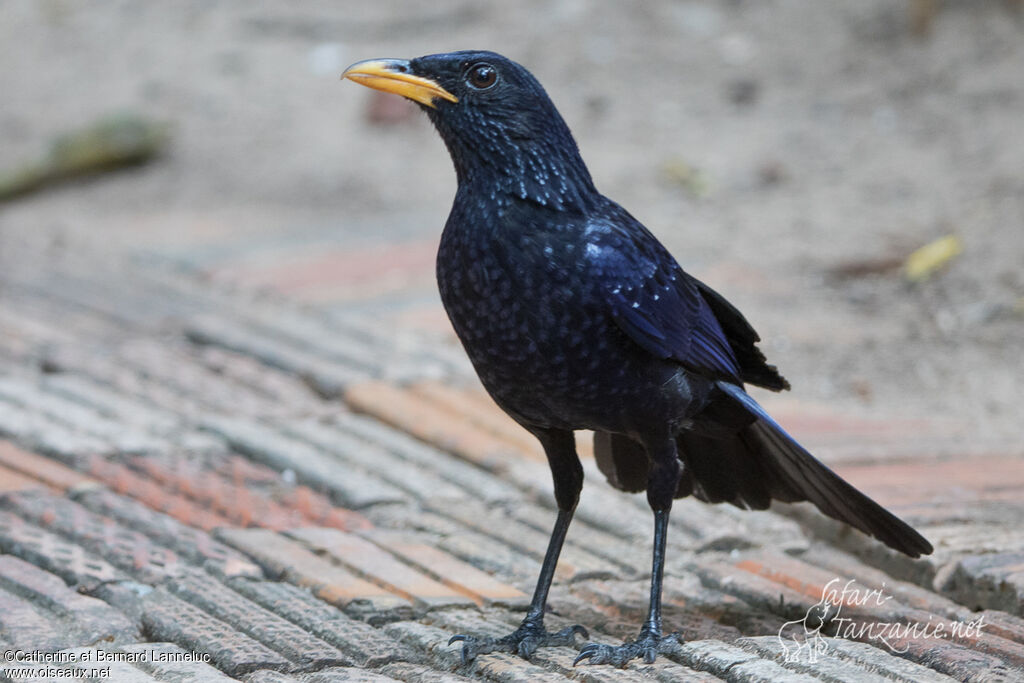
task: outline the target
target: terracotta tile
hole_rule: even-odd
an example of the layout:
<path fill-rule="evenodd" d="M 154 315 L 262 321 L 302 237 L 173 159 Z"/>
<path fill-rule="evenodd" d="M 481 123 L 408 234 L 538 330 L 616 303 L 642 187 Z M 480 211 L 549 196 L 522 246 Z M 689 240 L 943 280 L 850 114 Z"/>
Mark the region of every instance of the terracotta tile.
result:
<path fill-rule="evenodd" d="M 59 576 L 69 583 L 83 590 L 90 590 L 103 583 L 128 579 L 127 575 L 114 567 L 98 555 L 94 555 L 78 544 L 70 542 L 57 535 L 25 521 L 10 512 L 0 510 L 0 549 Z"/>
<path fill-rule="evenodd" d="M 178 681 L 182 683 L 230 683 L 235 680 L 229 677 L 207 662 L 191 660 L 188 651 L 172 643 L 143 642 L 116 646 L 115 651 L 135 654 L 140 657 L 145 657 L 145 661 L 140 661 L 133 663 L 160 681 Z"/>
<path fill-rule="evenodd" d="M 492 537 L 501 544 L 510 547 L 514 553 L 534 557 L 538 570 L 550 537 L 550 530 L 543 531 L 532 525 L 525 523 L 506 513 L 500 508 L 484 505 L 474 500 L 449 508 L 435 510 L 438 514 L 442 514 L 470 528 Z M 623 571 L 622 567 L 591 552 L 574 541 L 565 543 L 556 570 L 556 577 L 560 580 L 579 580 L 585 578 L 611 578 Z M 550 514 L 550 524 L 554 524 L 554 514 Z"/>
<path fill-rule="evenodd" d="M 216 618 L 161 589 L 157 589 L 145 597 L 142 619 L 146 632 L 153 640 L 173 642 L 187 651 L 209 654 L 213 664 L 229 675 L 236 677 L 259 669 L 286 670 L 292 667 L 282 656 Z"/>
<path fill-rule="evenodd" d="M 542 453 L 542 449 L 536 439 L 499 408 L 481 389 L 465 388 L 457 388 L 448 383 L 432 380 L 427 380 L 411 385 L 409 391 L 479 427 L 503 439 L 513 443 L 525 451 L 532 450 Z"/>
<path fill-rule="evenodd" d="M 873 498 L 883 505 L 904 505 L 913 503 L 933 501 L 945 504 L 958 500 L 981 500 L 1004 493 L 1012 494 L 1024 488 L 1024 459 L 1013 457 L 986 457 L 927 463 L 909 462 L 869 466 L 841 466 L 836 470 L 852 484 L 861 490 L 870 491 Z"/>
<path fill-rule="evenodd" d="M 209 531 L 214 528 L 222 526 L 229 526 L 237 522 L 219 514 L 179 494 L 171 487 L 162 487 L 159 482 L 147 477 L 120 463 L 97 456 L 89 460 L 89 471 L 98 480 L 106 484 L 113 492 L 137 499 L 152 509 L 165 513 L 185 524 Z"/>
<path fill-rule="evenodd" d="M 167 587 L 174 594 L 284 656 L 294 664 L 294 668 L 304 670 L 352 664 L 350 660 L 334 647 L 287 620 L 277 615 L 229 588 L 200 570 L 189 570 L 169 581 Z"/>
<path fill-rule="evenodd" d="M 302 258 L 294 258 L 283 262 L 249 267 L 242 265 L 221 268 L 214 272 L 214 278 L 250 285 L 268 286 L 281 291 L 300 295 L 304 292 L 328 289 L 357 289 L 364 292 L 368 286 L 378 294 L 400 286 L 414 277 L 416 281 L 426 281 L 432 278 L 437 245 L 434 240 L 401 244 L 382 244 L 360 249 L 347 248 L 325 253 L 321 252 Z"/>
<path fill-rule="evenodd" d="M 521 605 L 528 602 L 528 596 L 516 588 L 498 580 L 473 566 L 425 543 L 411 542 L 388 532 L 372 531 L 362 534 L 407 563 L 420 569 L 436 580 L 440 581 L 467 595 L 481 604 L 510 604 Z"/>
<path fill-rule="evenodd" d="M 355 410 L 369 414 L 410 434 L 492 471 L 500 472 L 509 469 L 518 460 L 523 457 L 539 462 L 547 462 L 542 453 L 533 448 L 525 449 L 518 444 L 498 437 L 469 423 L 462 417 L 410 392 L 382 382 L 371 382 L 351 386 L 345 393 L 345 399 Z"/>
<path fill-rule="evenodd" d="M 155 458 L 142 457 L 132 460 L 132 466 L 166 487 L 207 508 L 212 508 L 223 521 L 220 526 L 260 526 L 278 530 L 311 522 L 327 525 L 339 525 L 345 528 L 366 528 L 369 522 L 360 514 L 332 505 L 326 497 L 306 487 L 283 483 L 280 473 L 254 463 L 247 465 L 247 475 L 243 477 L 240 469 L 225 475 L 183 463 L 179 464 L 166 463 Z M 265 493 L 266 486 L 252 486 L 249 477 L 258 467 L 273 484 L 277 497 L 273 498 Z"/>
<path fill-rule="evenodd" d="M 440 672 L 433 668 L 425 665 L 405 662 L 396 662 L 385 666 L 380 669 L 381 674 L 391 677 L 395 680 L 410 683 L 468 683 L 476 679 L 453 673 Z M 516 683 L 512 680 L 505 679 L 505 683 Z M 325 680 L 324 683 L 334 683 Z"/>
<path fill-rule="evenodd" d="M 0 464 L 10 469 L 37 480 L 44 482 L 51 487 L 62 490 L 68 490 L 97 485 L 96 481 L 68 467 L 53 459 L 27 451 L 8 441 L 0 439 Z"/>
<path fill-rule="evenodd" d="M 217 534 L 220 539 L 250 556 L 272 576 L 278 576 L 297 585 L 310 588 L 319 598 L 347 610 L 355 609 L 361 614 L 373 612 L 387 618 L 387 614 L 411 613 L 411 605 L 406 598 L 356 576 L 348 570 L 312 553 L 303 545 L 272 531 L 264 529 L 220 529 Z"/>
<path fill-rule="evenodd" d="M 28 490 L 45 490 L 56 491 L 57 489 L 48 486 L 39 480 L 25 475 L 17 471 L 0 466 L 0 496 L 9 493 Z"/>
<path fill-rule="evenodd" d="M 965 604 L 988 609 L 996 609 L 1018 614 L 1024 611 L 1024 551 L 1018 551 L 990 553 L 967 556 L 956 562 L 954 569 L 941 587 L 944 593 Z"/>
<path fill-rule="evenodd" d="M 378 546 L 362 538 L 336 529 L 322 528 L 304 528 L 291 530 L 289 534 L 319 551 L 325 552 L 357 573 L 406 597 L 425 608 L 432 608 L 471 604 L 471 600 L 463 593 L 451 587 L 438 582 L 404 563 Z"/>
<path fill-rule="evenodd" d="M 233 589 L 269 610 L 280 615 L 340 649 L 360 667 L 376 667 L 393 661 L 412 658 L 412 653 L 406 648 L 365 622 L 350 617 L 334 605 L 318 599 L 309 592 L 289 583 L 238 579 L 230 582 Z"/>
<path fill-rule="evenodd" d="M 97 489 L 78 496 L 77 501 L 95 512 L 112 518 L 124 525 L 141 532 L 216 575 L 225 578 L 244 576 L 252 578 L 262 578 L 262 570 L 242 554 L 217 541 L 205 531 L 177 521 L 186 515 L 163 514 L 129 498 L 123 497 L 105 489 Z"/>
<path fill-rule="evenodd" d="M 158 544 L 143 534 L 123 526 L 111 519 L 92 512 L 74 501 L 47 494 L 21 493 L 8 496 L 7 504 L 21 515 L 49 530 L 71 539 L 125 571 L 148 583 L 158 583 L 181 570 L 184 562 L 175 552 Z"/>
<path fill-rule="evenodd" d="M 382 503 L 402 502 L 407 495 L 374 472 L 356 467 L 344 467 L 344 463 L 335 455 L 315 447 L 300 439 L 288 436 L 279 429 L 263 420 L 252 418 L 213 416 L 204 419 L 204 425 L 222 436 L 237 450 L 279 471 L 291 470 L 300 481 L 329 492 L 334 499 L 355 510 Z"/>
<path fill-rule="evenodd" d="M 89 642 L 101 640 L 121 640 L 138 637 L 137 626 L 123 614 L 101 600 L 83 595 L 72 589 L 57 575 L 47 572 L 13 555 L 0 555 L 0 588 L 16 593 L 24 597 L 67 620 L 64 629 L 74 631 Z"/>
<path fill-rule="evenodd" d="M 59 650 L 73 644 L 74 635 L 67 632 L 67 629 L 50 615 L 36 608 L 29 601 L 0 588 L 0 633 L 5 634 L 5 640 L 17 649 L 29 651 L 50 651 Z"/>
<path fill-rule="evenodd" d="M 362 442 L 370 443 L 371 448 L 385 450 L 419 470 L 431 470 L 438 476 L 471 493 L 476 498 L 492 504 L 502 500 L 521 500 L 522 492 L 511 483 L 502 478 L 496 477 L 467 461 L 415 438 L 393 426 L 377 420 L 370 416 L 351 413 L 342 413 L 333 418 L 338 428 Z"/>

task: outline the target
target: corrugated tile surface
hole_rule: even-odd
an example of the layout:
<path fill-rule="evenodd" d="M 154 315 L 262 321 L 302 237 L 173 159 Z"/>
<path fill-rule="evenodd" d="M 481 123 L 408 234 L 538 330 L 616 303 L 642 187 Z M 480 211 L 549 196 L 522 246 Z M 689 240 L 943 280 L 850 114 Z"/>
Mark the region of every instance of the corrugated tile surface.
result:
<path fill-rule="evenodd" d="M 448 638 L 461 631 L 496 636 L 512 632 L 523 616 L 555 516 L 549 470 L 539 448 L 480 393 L 458 353 L 349 309 L 319 310 L 219 289 L 180 273 L 79 253 L 55 260 L 47 270 L 0 268 L 0 563 L 0 647 L 80 654 L 98 648 L 125 656 L 111 664 L 110 675 L 137 681 L 497 681 L 859 681 L 1015 680 L 1024 674 L 1023 530 L 1016 492 L 1024 479 L 1019 450 L 996 443 L 961 448 L 940 426 L 891 418 L 855 419 L 831 414 L 826 406 L 780 405 L 780 418 L 856 483 L 917 525 L 938 547 L 932 557 L 909 561 L 799 505 L 754 513 L 682 499 L 673 510 L 664 594 L 664 625 L 685 639 L 651 665 L 633 661 L 625 670 L 572 664 L 575 648 L 541 649 L 529 663 L 509 653 L 493 653 L 465 666 Z M 652 523 L 644 497 L 623 495 L 604 485 L 582 434 L 579 446 L 588 480 L 550 595 L 549 629 L 584 623 L 597 643 L 614 643 L 634 637 L 646 611 Z M 877 598 L 875 602 L 840 601 L 840 620 L 809 632 L 807 618 L 836 584 Z M 882 641 L 869 631 L 843 631 L 845 624 L 944 625 L 946 636 L 910 631 Z"/>

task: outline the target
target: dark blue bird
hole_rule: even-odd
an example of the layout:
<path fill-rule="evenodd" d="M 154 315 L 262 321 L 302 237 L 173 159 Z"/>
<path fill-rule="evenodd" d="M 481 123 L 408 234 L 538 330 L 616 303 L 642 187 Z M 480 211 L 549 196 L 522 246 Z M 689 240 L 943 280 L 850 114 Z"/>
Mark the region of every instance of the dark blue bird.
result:
<path fill-rule="evenodd" d="M 484 386 L 500 407 L 540 440 L 550 463 L 559 512 L 529 612 L 516 632 L 499 639 L 460 635 L 464 660 L 502 648 L 528 657 L 540 646 L 573 643 L 582 626 L 548 634 L 543 622 L 546 600 L 557 560 L 582 487 L 583 472 L 575 450 L 573 430 L 594 430 L 596 461 L 613 486 L 626 491 L 645 491 L 655 518 L 653 565 L 649 613 L 637 639 L 617 647 L 595 644 L 583 646 L 577 659 L 623 666 L 637 656 L 650 663 L 675 636 L 663 636 L 660 604 L 666 536 L 673 499 L 690 495 L 709 503 L 728 502 L 746 509 L 766 509 L 772 501 L 810 501 L 823 512 L 914 558 L 932 551 L 931 545 L 916 531 L 851 486 L 803 449 L 744 391 L 744 383 L 780 391 L 789 385 L 757 348 L 758 336 L 738 310 L 712 289 L 684 272 L 662 244 L 626 210 L 597 191 L 570 131 L 538 81 L 523 66 L 493 52 L 469 51 L 426 56 L 411 60 L 371 60 L 352 65 L 343 76 L 367 86 L 405 96 L 421 104 L 448 147 L 459 184 L 437 257 L 437 277 L 445 309 Z"/>

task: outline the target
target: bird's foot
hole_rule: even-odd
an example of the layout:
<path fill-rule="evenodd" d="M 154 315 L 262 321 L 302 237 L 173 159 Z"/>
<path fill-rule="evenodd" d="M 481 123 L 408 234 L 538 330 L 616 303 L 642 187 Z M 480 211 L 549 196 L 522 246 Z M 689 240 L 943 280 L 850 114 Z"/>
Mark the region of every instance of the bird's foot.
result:
<path fill-rule="evenodd" d="M 500 638 L 478 637 L 460 634 L 451 637 L 448 643 L 462 642 L 461 656 L 463 664 L 471 662 L 478 655 L 499 651 L 511 652 L 528 660 L 538 648 L 556 646 L 575 646 L 575 637 L 578 633 L 585 639 L 589 638 L 588 631 L 582 626 L 577 624 L 550 634 L 541 623 L 525 621 L 515 632 Z"/>
<path fill-rule="evenodd" d="M 644 662 L 649 664 L 654 662 L 658 654 L 663 654 L 670 651 L 679 644 L 679 632 L 663 635 L 644 629 L 636 640 L 626 642 L 619 646 L 594 643 L 588 644 L 582 648 L 573 663 L 574 666 L 585 660 L 592 664 L 611 664 L 619 668 L 623 668 L 632 660 L 636 658 L 642 658 Z"/>

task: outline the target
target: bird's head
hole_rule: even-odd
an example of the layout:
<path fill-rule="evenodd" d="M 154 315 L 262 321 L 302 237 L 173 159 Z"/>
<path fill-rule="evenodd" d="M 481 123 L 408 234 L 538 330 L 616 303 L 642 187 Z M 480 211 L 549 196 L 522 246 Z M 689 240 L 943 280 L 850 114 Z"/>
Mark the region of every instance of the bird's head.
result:
<path fill-rule="evenodd" d="M 462 51 L 424 56 L 412 60 L 382 59 L 361 61 L 349 67 L 341 76 L 371 88 L 401 95 L 417 103 L 427 114 L 449 149 L 460 183 L 481 183 L 520 198 L 556 208 L 566 208 L 579 204 L 583 194 L 594 192 L 592 182 L 569 129 L 537 79 L 521 65 L 496 53 L 484 51 Z"/>

